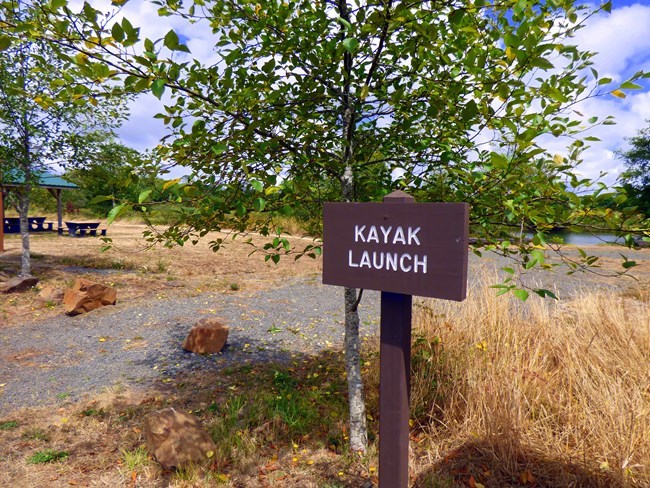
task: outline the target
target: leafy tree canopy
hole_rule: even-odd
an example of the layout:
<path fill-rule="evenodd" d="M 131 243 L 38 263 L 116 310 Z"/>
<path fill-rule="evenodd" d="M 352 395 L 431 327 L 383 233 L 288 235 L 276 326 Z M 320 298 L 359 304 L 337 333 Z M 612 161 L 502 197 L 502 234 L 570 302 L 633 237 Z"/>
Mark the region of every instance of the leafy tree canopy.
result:
<path fill-rule="evenodd" d="M 53 164 L 66 165 L 72 162 L 72 141 L 76 135 L 98 127 L 112 128 L 125 116 L 123 99 L 112 98 L 109 103 L 97 99 L 106 97 L 115 89 L 96 76 L 88 77 L 79 69 L 79 60 L 59 45 L 48 42 L 40 36 L 32 35 L 31 29 L 35 28 L 42 13 L 43 3 L 13 1 L 1 3 L 0 17 L 3 30 L 0 37 L 0 153 L 1 160 L 0 181 L 10 172 L 25 182 L 24 186 L 17 187 L 13 190 L 17 195 L 17 207 L 20 215 L 23 253 L 21 274 L 28 275 L 32 272 L 29 256 L 29 235 L 27 221 L 32 187 L 40 171 Z"/>
<path fill-rule="evenodd" d="M 638 131 L 637 135 L 628 140 L 631 148 L 626 151 L 617 152 L 617 156 L 624 161 L 626 167 L 626 171 L 622 173 L 619 179 L 624 185 L 624 187 L 631 198 L 631 202 L 639 206 L 646 216 L 650 216 L 650 127 L 646 127 Z"/>

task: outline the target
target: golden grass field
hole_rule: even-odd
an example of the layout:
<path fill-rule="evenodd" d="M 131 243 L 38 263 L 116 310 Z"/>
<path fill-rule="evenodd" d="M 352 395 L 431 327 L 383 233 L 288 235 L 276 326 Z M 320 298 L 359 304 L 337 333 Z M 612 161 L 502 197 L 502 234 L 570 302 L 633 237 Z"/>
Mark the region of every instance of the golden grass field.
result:
<path fill-rule="evenodd" d="M 641 280 L 608 290 L 584 293 L 566 301 L 541 300 L 534 296 L 524 303 L 511 296 L 496 297 L 488 285 L 499 281 L 492 269 L 473 273 L 467 301 L 460 303 L 416 299 L 414 306 L 412 369 L 410 484 L 417 487 L 650 487 L 650 294 L 647 282 L 648 262 L 640 265 Z M 24 487 L 115 486 L 144 487 L 358 487 L 377 480 L 378 346 L 369 343 L 363 353 L 372 448 L 362 457 L 346 449 L 345 377 L 340 354 L 336 351 L 301 360 L 288 367 L 266 364 L 212 374 L 188 375 L 158 388 L 136 391 L 111 389 L 89 402 L 42 408 L 28 408 L 0 417 L 0 486 Z M 291 276 L 317 275 L 321 261 L 285 259 L 277 267 L 256 254 L 249 258 L 250 247 L 237 241 L 215 256 L 205 245 L 144 251 L 137 239 L 144 227 L 133 224 L 116 224 L 108 229 L 117 249 L 100 255 L 98 239 L 71 239 L 42 235 L 32 239 L 35 271 L 45 285 L 68 286 L 85 268 L 116 269 L 109 277 L 122 298 L 137 304 L 169 286 L 188 294 L 211 290 L 229 293 L 278 285 Z M 190 410 L 204 422 L 220 449 L 210 464 L 173 472 L 162 470 L 145 451 L 141 419 L 148 412 L 170 405 Z M 38 300 L 35 293 L 0 296 L 1 334 L 14 334 L 25 321 L 42 319 L 62 311 Z M 9 236 L 0 260 L 0 271 L 8 275 L 17 270 L 19 241 Z M 288 422 L 285 414 L 290 407 L 300 421 Z M 36 453 L 50 453 L 49 462 L 39 462 Z"/>

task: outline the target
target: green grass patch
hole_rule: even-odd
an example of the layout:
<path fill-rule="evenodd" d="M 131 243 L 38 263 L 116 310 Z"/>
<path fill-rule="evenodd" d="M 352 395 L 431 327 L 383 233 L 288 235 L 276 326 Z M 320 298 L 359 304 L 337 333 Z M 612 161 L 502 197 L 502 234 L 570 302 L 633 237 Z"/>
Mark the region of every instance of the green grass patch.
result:
<path fill-rule="evenodd" d="M 10 430 L 18 427 L 19 425 L 17 421 L 2 421 L 4 422 L 0 422 L 0 430 Z"/>
<path fill-rule="evenodd" d="M 299 361 L 290 367 L 282 366 L 261 367 L 251 370 L 250 366 L 230 369 L 231 395 L 212 402 L 204 412 L 209 431 L 217 446 L 216 458 L 225 465 L 232 462 L 239 462 L 269 445 L 291 445 L 301 439 L 309 438 L 316 441 L 317 445 L 339 452 L 346 443 L 344 434 L 347 415 L 346 391 L 347 387 L 342 363 L 330 356 L 322 356 L 316 361 Z"/>
<path fill-rule="evenodd" d="M 140 470 L 150 464 L 149 456 L 146 447 L 138 447 L 132 450 L 121 450 L 121 457 L 125 470 L 130 473 L 136 470 Z"/>
<path fill-rule="evenodd" d="M 42 451 L 38 451 L 27 460 L 28 464 L 41 464 L 55 462 L 64 460 L 69 457 L 69 453 L 65 451 L 59 451 L 52 449 L 47 449 Z"/>

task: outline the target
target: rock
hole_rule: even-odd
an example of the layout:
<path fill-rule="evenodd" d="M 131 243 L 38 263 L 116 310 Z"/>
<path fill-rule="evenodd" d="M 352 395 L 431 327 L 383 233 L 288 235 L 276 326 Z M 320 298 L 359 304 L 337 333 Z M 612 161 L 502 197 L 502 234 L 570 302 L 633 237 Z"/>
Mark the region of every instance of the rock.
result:
<path fill-rule="evenodd" d="M 7 294 L 11 293 L 22 292 L 32 288 L 38 283 L 39 279 L 31 276 L 19 276 L 10 279 L 4 283 L 0 289 L 0 292 Z"/>
<path fill-rule="evenodd" d="M 66 289 L 63 298 L 63 304 L 67 314 L 72 315 L 76 315 L 93 310 L 106 305 L 114 305 L 116 302 L 116 289 L 81 278 L 78 278 L 71 289 Z"/>
<path fill-rule="evenodd" d="M 53 302 L 57 304 L 62 304 L 64 297 L 64 291 L 60 288 L 56 288 L 50 285 L 45 285 L 41 290 L 38 296 L 45 302 Z"/>
<path fill-rule="evenodd" d="M 145 418 L 144 431 L 148 450 L 160 464 L 167 468 L 182 467 L 192 463 L 199 463 L 213 459 L 217 447 L 196 418 L 182 411 L 171 408 L 167 408 L 148 414 Z"/>
<path fill-rule="evenodd" d="M 635 245 L 636 247 L 641 248 L 650 248 L 650 242 L 642 240 L 644 239 L 640 237 L 638 237 L 634 239 Z"/>
<path fill-rule="evenodd" d="M 185 349 L 194 353 L 203 354 L 217 353 L 221 351 L 227 340 L 229 332 L 229 327 L 212 318 L 204 318 L 197 322 L 190 331 L 182 346 Z"/>

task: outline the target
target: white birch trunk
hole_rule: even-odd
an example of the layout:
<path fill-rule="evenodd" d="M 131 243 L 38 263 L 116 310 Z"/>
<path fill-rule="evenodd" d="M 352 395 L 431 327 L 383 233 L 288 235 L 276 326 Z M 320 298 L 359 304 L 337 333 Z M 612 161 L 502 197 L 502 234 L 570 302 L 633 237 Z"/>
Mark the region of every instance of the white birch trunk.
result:
<path fill-rule="evenodd" d="M 29 192 L 27 187 L 30 183 L 27 183 L 27 186 L 19 192 L 18 199 L 18 210 L 20 222 L 20 230 L 22 247 L 21 262 L 21 269 L 20 276 L 31 276 L 32 271 L 30 253 L 29 230 L 28 214 L 29 208 Z"/>

